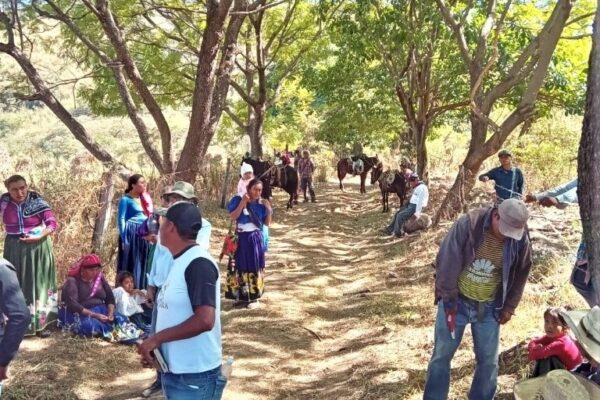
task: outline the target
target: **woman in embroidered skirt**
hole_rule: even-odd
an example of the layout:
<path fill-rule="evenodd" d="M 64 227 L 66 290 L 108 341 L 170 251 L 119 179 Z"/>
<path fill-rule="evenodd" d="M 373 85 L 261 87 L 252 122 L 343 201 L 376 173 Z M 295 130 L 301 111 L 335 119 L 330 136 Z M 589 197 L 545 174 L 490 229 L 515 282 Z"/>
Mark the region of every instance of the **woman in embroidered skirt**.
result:
<path fill-rule="evenodd" d="M 133 275 L 135 287 L 141 289 L 146 288 L 147 270 L 150 253 L 150 243 L 138 234 L 138 229 L 143 226 L 148 217 L 153 212 L 153 207 L 151 199 L 146 190 L 146 183 L 143 175 L 135 174 L 130 177 L 128 181 L 128 186 L 123 197 L 119 200 L 118 213 L 119 244 L 118 251 L 118 263 L 117 272 L 128 271 Z"/>
<path fill-rule="evenodd" d="M 95 254 L 89 254 L 77 261 L 68 271 L 68 278 L 63 286 L 62 297 L 64 305 L 59 312 L 59 320 L 61 326 L 76 334 L 86 337 L 101 337 L 112 341 L 129 342 L 139 338 L 142 332 L 123 315 L 115 312 L 115 299 L 111 287 L 103 276 L 101 259 Z"/>
<path fill-rule="evenodd" d="M 32 322 L 28 331 L 29 336 L 37 333 L 43 337 L 49 336 L 49 332 L 43 330 L 47 325 L 56 320 L 58 310 L 57 305 L 56 280 L 51 235 L 57 228 L 57 222 L 48 203 L 37 193 L 29 190 L 25 178 L 19 175 L 13 175 L 4 182 L 7 192 L 0 197 L 0 215 L 5 229 L 6 237 L 4 243 L 4 257 L 15 266 L 21 287 L 32 316 Z"/>
<path fill-rule="evenodd" d="M 258 299 L 262 296 L 264 288 L 265 248 L 262 230 L 264 225 L 268 226 L 271 222 L 272 210 L 269 200 L 261 199 L 262 188 L 262 182 L 255 178 L 249 182 L 246 194 L 242 196 L 236 195 L 229 201 L 228 208 L 230 217 L 236 224 L 238 243 L 234 258 L 235 263 L 228 273 L 227 284 L 225 295 L 228 298 L 249 303 L 247 307 L 252 308 L 258 307 Z"/>

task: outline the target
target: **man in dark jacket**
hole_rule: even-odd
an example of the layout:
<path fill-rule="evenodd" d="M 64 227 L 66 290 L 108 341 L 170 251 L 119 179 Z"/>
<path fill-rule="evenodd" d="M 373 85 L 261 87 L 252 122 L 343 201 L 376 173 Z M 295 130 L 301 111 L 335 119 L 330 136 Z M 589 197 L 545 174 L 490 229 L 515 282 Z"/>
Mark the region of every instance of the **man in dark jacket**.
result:
<path fill-rule="evenodd" d="M 8 365 L 15 356 L 23 338 L 31 321 L 31 316 L 19 284 L 14 266 L 5 259 L 0 256 L 0 382 L 8 378 Z M 2 314 L 6 315 L 6 322 Z"/>
<path fill-rule="evenodd" d="M 531 266 L 531 247 L 525 229 L 529 213 L 524 203 L 516 199 L 506 199 L 497 207 L 491 207 L 470 211 L 455 222 L 442 243 L 436 259 L 436 298 L 438 306 L 434 335 L 434 349 L 428 368 L 424 399 L 431 400 L 447 399 L 450 377 L 450 363 L 461 341 L 466 325 L 471 324 L 476 360 L 475 372 L 469 395 L 470 400 L 492 400 L 496 390 L 500 325 L 508 323 L 520 301 Z"/>

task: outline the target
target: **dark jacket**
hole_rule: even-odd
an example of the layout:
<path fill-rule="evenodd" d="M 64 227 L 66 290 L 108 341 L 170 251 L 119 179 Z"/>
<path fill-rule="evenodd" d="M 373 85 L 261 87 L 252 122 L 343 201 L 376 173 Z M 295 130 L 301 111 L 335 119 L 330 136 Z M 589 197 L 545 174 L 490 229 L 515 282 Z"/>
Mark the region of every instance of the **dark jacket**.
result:
<path fill-rule="evenodd" d="M 462 216 L 455 222 L 441 244 L 436 260 L 436 301 L 441 299 L 445 302 L 456 302 L 459 293 L 458 286 L 458 278 L 463 269 L 474 261 L 476 251 L 483 241 L 485 232 L 491 228 L 491 217 L 492 207 L 473 210 Z M 521 240 L 506 238 L 504 243 L 503 256 L 502 289 L 498 291 L 496 298 L 497 308 L 513 314 L 520 301 L 532 263 L 531 258 L 531 247 L 526 233 Z"/>
<path fill-rule="evenodd" d="M 15 356 L 23 338 L 31 321 L 31 316 L 19 284 L 14 266 L 4 259 L 0 257 L 0 367 L 6 367 Z M 2 325 L 2 313 L 9 319 Z"/>
<path fill-rule="evenodd" d="M 478 178 L 481 182 L 485 176 L 495 181 L 495 189 L 497 197 L 501 199 L 520 198 L 523 193 L 524 183 L 524 178 L 520 169 L 516 167 L 512 167 L 511 170 L 505 170 L 501 165 L 479 176 Z"/>

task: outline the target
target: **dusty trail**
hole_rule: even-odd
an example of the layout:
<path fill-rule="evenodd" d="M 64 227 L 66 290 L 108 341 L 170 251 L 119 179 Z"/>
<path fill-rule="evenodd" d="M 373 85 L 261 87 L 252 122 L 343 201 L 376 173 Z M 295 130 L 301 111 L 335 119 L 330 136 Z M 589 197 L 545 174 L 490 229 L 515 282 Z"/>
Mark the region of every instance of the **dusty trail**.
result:
<path fill-rule="evenodd" d="M 267 262 L 266 291 L 261 308 L 254 310 L 233 308 L 230 301 L 222 299 L 223 354 L 235 356 L 233 374 L 224 396 L 225 400 L 342 399 L 420 399 L 433 343 L 433 271 L 431 264 L 449 222 L 435 229 L 398 240 L 380 236 L 378 232 L 391 219 L 391 213 L 382 214 L 378 191 L 369 186 L 367 195 L 360 195 L 357 177 L 341 192 L 333 182 L 317 186 L 318 203 L 300 204 L 290 211 L 284 210 L 285 199 L 282 192 L 275 192 L 276 210 Z M 140 391 L 152 381 L 153 372 L 140 367 L 135 349 L 94 340 L 74 339 L 57 332 L 49 339 L 27 339 L 11 368 L 12 377 L 3 399 L 137 399 Z M 564 265 L 538 251 L 540 243 L 559 243 L 569 255 L 578 242 L 580 232 L 571 225 L 573 217 L 560 212 L 554 221 L 546 214 L 537 219 L 537 262 L 517 315 L 501 332 L 501 362 L 498 399 L 512 399 L 511 389 L 515 380 L 527 373 L 526 362 L 522 362 L 522 348 L 516 345 L 539 331 L 541 314 L 547 305 L 568 301 L 581 305 L 581 300 L 567 284 L 570 260 Z M 473 366 L 471 338 L 468 332 L 453 361 L 450 399 L 464 399 L 471 381 Z M 227 224 L 222 210 L 207 210 L 207 216 L 213 223 L 212 253 L 218 255 Z M 392 198 L 392 207 L 397 209 L 398 199 Z"/>

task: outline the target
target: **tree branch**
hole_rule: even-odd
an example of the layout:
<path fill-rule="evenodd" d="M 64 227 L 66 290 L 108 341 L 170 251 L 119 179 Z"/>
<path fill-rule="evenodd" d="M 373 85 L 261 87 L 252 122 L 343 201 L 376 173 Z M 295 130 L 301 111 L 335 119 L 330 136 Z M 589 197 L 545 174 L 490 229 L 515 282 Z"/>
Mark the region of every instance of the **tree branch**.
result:
<path fill-rule="evenodd" d="M 443 17 L 446 22 L 450 27 L 456 40 L 462 57 L 464 62 L 468 66 L 472 64 L 472 60 L 462 26 L 455 20 L 450 11 L 446 5 L 444 0 L 436 0 L 437 5 L 441 12 Z"/>
<path fill-rule="evenodd" d="M 230 15 L 233 15 L 246 16 L 266 10 L 277 6 L 287 2 L 291 0 L 280 0 L 266 5 L 245 11 L 234 11 L 230 12 Z"/>

